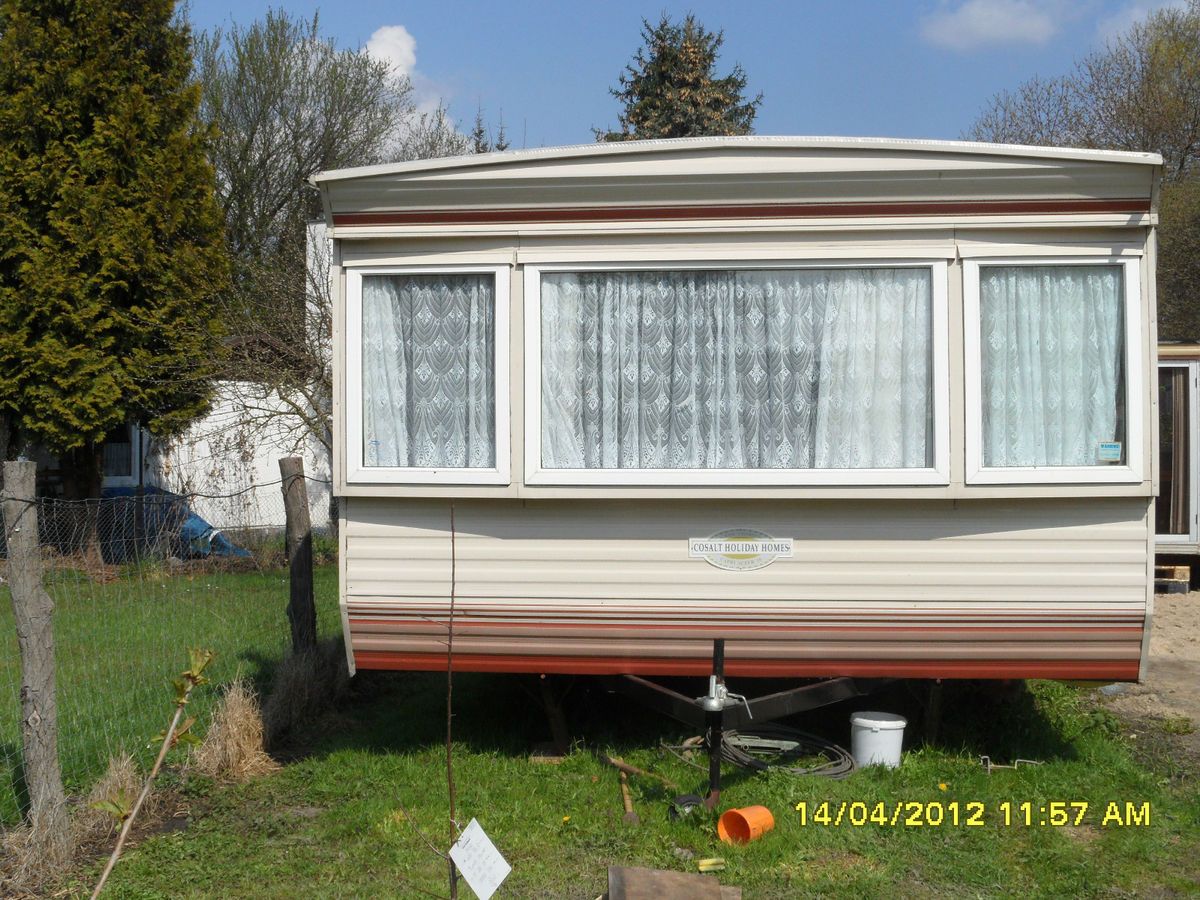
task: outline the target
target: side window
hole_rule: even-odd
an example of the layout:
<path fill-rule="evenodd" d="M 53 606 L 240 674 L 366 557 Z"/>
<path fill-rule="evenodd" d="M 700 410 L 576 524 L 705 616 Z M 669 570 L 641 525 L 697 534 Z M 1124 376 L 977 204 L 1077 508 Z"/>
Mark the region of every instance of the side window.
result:
<path fill-rule="evenodd" d="M 1132 464 L 1141 422 L 1131 414 L 1130 378 L 1135 369 L 1137 316 L 1136 269 L 1124 262 L 1090 263 L 980 263 L 967 264 L 968 344 L 977 348 L 975 371 L 967 371 L 969 388 L 978 392 L 977 410 L 968 401 L 969 419 L 969 468 L 978 482 L 1142 480 Z"/>
<path fill-rule="evenodd" d="M 507 291 L 500 270 L 419 271 L 398 270 L 349 272 L 348 429 L 347 462 L 362 481 L 495 483 L 507 479 L 507 386 L 499 360 L 507 357 Z"/>

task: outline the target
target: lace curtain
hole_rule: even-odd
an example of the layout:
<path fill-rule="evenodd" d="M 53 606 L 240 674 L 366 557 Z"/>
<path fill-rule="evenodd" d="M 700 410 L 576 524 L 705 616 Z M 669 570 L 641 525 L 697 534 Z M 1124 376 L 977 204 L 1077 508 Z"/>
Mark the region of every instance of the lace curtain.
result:
<path fill-rule="evenodd" d="M 542 465 L 548 468 L 918 468 L 932 465 L 931 332 L 931 272 L 922 268 L 840 269 L 543 273 L 541 295 L 542 361 L 541 421 Z"/>
<path fill-rule="evenodd" d="M 1097 466 L 1099 442 L 1121 441 L 1124 430 L 1124 387 L 1123 278 L 1120 266 L 994 266 L 980 269 L 980 292 L 984 466 Z"/>
<path fill-rule="evenodd" d="M 364 275 L 362 359 L 364 442 L 364 465 L 433 468 L 490 468 L 495 466 L 494 279 L 491 274 Z"/>

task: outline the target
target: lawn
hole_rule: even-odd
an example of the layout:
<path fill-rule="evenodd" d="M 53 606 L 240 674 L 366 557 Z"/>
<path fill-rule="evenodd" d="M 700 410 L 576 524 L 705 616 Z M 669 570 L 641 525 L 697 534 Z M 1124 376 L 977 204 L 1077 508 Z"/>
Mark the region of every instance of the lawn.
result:
<path fill-rule="evenodd" d="M 103 772 L 110 756 L 122 752 L 135 752 L 144 760 L 157 750 L 147 743 L 166 726 L 171 713 L 172 693 L 168 682 L 187 666 L 187 647 L 200 645 L 217 651 L 209 674 L 216 687 L 240 672 L 263 685 L 289 645 L 290 634 L 285 612 L 288 595 L 287 571 L 279 569 L 234 573 L 171 574 L 168 570 L 151 566 L 122 573 L 118 579 L 101 584 L 69 568 L 50 571 L 46 583 L 56 602 L 55 623 L 61 759 L 68 790 L 83 791 Z M 19 658 L 8 589 L 0 586 L 0 824 L 11 824 L 16 817 L 15 768 L 20 756 Z M 314 573 L 320 632 L 339 633 L 336 566 L 321 566 Z M 190 710 L 202 725 L 218 692 L 212 687 L 199 690 Z"/>
<path fill-rule="evenodd" d="M 736 849 L 717 842 L 710 817 L 672 823 L 666 816 L 668 793 L 650 779 L 631 778 L 640 825 L 624 824 L 616 776 L 591 751 L 602 750 L 668 776 L 689 792 L 703 786 L 705 774 L 657 748 L 661 740 L 675 744 L 689 733 L 581 679 L 566 701 L 576 748 L 561 765 L 536 764 L 527 758 L 531 744 L 548 737 L 533 682 L 517 676 L 459 676 L 456 682 L 456 770 L 461 824 L 476 816 L 514 868 L 497 897 L 594 898 L 603 892 L 608 864 L 630 864 L 695 871 L 695 859 L 720 855 L 728 863 L 721 880 L 744 887 L 746 897 L 1045 896 L 1192 895 L 1200 882 L 1200 798 L 1195 777 L 1159 753 L 1153 766 L 1141 762 L 1119 724 L 1076 687 L 1041 682 L 1004 696 L 953 685 L 948 690 L 939 743 L 922 748 L 914 726 L 901 769 L 860 771 L 844 781 L 728 771 L 722 807 L 765 803 L 776 816 L 777 827 L 757 843 Z M 356 679 L 355 696 L 333 719 L 322 723 L 283 771 L 242 786 L 218 786 L 195 778 L 182 785 L 191 811 L 185 828 L 145 839 L 120 863 L 110 884 L 113 897 L 354 897 L 447 895 L 444 864 L 426 845 L 418 828 L 444 849 L 449 841 L 444 764 L 444 676 L 368 673 Z M 892 805 L 899 801 L 954 803 L 984 803 L 983 825 L 824 825 L 812 821 L 824 801 Z M 845 742 L 850 708 L 883 708 L 920 716 L 912 686 L 902 683 L 877 696 L 810 715 L 804 725 Z M 1043 827 L 1039 807 L 1056 801 L 1090 804 L 1079 826 Z M 1149 825 L 1100 824 L 1109 801 L 1150 805 Z M 1026 756 L 1044 765 L 986 773 L 978 759 L 985 752 L 998 762 Z M 1033 803 L 1033 825 L 1023 824 L 1022 802 Z M 1012 802 L 1012 824 L 1004 825 L 1001 803 Z M 795 809 L 806 802 L 808 822 Z"/>
<path fill-rule="evenodd" d="M 1172 757 L 1165 732 L 1147 749 L 1078 687 L 1040 682 L 1006 695 L 949 685 L 940 741 L 922 747 L 917 686 L 899 683 L 880 695 L 810 714 L 800 725 L 845 743 L 851 709 L 880 708 L 909 714 L 908 750 L 900 770 L 859 772 L 843 782 L 727 769 L 722 807 L 765 803 L 777 817 L 775 830 L 747 848 L 719 844 L 710 816 L 672 823 L 665 815 L 670 792 L 651 779 L 630 779 L 641 825 L 624 824 L 616 776 L 593 752 L 605 751 L 675 780 L 682 791 L 700 791 L 706 775 L 658 747 L 678 743 L 690 733 L 581 678 L 566 700 L 575 749 L 560 766 L 532 763 L 529 748 L 549 736 L 534 680 L 515 676 L 459 675 L 456 684 L 456 768 L 461 824 L 476 816 L 514 868 L 499 897 L 594 898 L 602 892 L 610 863 L 694 870 L 696 858 L 724 857 L 723 881 L 743 886 L 746 898 L 799 896 L 1067 896 L 1195 894 L 1200 883 L 1200 775 Z M 168 772 L 165 786 L 182 794 L 186 827 L 140 838 L 116 869 L 108 894 L 117 897 L 445 896 L 445 865 L 426 845 L 422 832 L 442 849 L 449 843 L 444 762 L 444 675 L 362 673 L 345 705 L 294 745 L 281 772 L 245 785 L 225 786 Z M 169 679 L 184 665 L 189 644 L 215 648 L 214 686 L 200 689 L 193 707 L 203 723 L 221 684 L 240 671 L 264 686 L 287 647 L 286 577 L 282 571 L 174 574 L 148 567 L 102 585 L 65 569 L 49 578 L 55 598 L 64 769 L 70 790 L 84 791 L 115 751 L 137 751 L 145 762 L 170 710 Z M 13 765 L 19 754 L 16 646 L 7 594 L 0 595 L 0 773 L 0 815 L 14 820 Z M 947 818 L 957 802 L 961 824 L 851 823 L 850 819 L 904 801 L 941 804 Z M 326 565 L 315 573 L 321 631 L 337 633 L 336 570 Z M 1089 805 L 1079 824 L 1059 828 L 1039 823 L 1051 802 Z M 1100 824 L 1112 801 L 1151 809 L 1149 825 Z M 985 773 L 978 755 L 1005 762 L 1017 757 L 1038 759 L 1044 765 Z M 983 804 L 982 825 L 965 825 L 972 803 Z M 80 871 L 74 886 L 83 891 L 95 872 Z"/>

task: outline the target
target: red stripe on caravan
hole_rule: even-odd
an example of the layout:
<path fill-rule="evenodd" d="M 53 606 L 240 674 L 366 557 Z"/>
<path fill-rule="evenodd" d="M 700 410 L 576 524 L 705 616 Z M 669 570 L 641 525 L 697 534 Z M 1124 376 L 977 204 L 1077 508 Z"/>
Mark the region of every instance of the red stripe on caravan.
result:
<path fill-rule="evenodd" d="M 824 660 L 727 660 L 724 667 L 728 675 L 747 677 L 833 677 L 838 676 L 920 678 L 1001 679 L 1035 678 L 1128 681 L 1138 680 L 1139 660 L 886 660 L 870 661 Z M 685 659 L 488 655 L 454 654 L 455 671 L 509 673 L 601 675 L 626 674 L 668 676 L 710 674 L 711 659 Z M 445 671 L 446 654 L 397 653 L 360 651 L 354 655 L 357 668 L 411 671 Z"/>
<path fill-rule="evenodd" d="M 1093 213 L 1150 213 L 1150 202 L 1148 198 L 981 201 L 867 202 L 788 204 L 737 204 L 715 205 L 548 208 L 444 209 L 334 214 L 334 226 L 557 223 L 611 221 L 662 221 L 708 219 L 763 219 L 823 217 L 1050 214 Z"/>

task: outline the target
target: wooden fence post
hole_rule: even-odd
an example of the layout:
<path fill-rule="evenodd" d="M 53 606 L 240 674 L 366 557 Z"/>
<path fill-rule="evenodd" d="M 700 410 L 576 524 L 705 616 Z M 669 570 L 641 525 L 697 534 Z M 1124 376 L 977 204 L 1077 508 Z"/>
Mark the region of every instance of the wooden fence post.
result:
<path fill-rule="evenodd" d="M 316 615 L 313 590 L 313 566 L 311 525 L 302 458 L 290 457 L 279 460 L 286 517 L 286 547 L 290 578 L 290 596 L 287 612 L 291 627 L 293 653 L 298 653 L 316 648 Z"/>
<path fill-rule="evenodd" d="M 57 709 L 55 687 L 55 653 L 52 616 L 55 604 L 43 586 L 35 487 L 36 463 L 31 461 L 8 461 L 3 464 L 4 481 L 3 506 L 4 530 L 8 556 L 8 577 L 21 658 L 21 692 L 24 779 L 29 801 L 29 816 L 33 834 L 61 840 L 60 831 L 66 827 L 66 810 L 57 743 Z"/>

